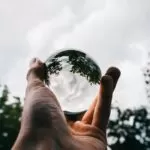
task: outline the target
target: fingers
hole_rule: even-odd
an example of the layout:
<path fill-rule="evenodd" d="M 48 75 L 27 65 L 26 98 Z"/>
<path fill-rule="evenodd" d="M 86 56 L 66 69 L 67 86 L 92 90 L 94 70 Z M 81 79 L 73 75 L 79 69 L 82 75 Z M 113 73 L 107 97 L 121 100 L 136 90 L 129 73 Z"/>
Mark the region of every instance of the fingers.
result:
<path fill-rule="evenodd" d="M 31 59 L 31 60 L 29 64 L 29 67 L 39 67 L 43 64 L 45 64 L 38 58 L 35 58 Z"/>
<path fill-rule="evenodd" d="M 46 75 L 46 69 L 45 65 L 41 60 L 37 58 L 34 58 L 30 61 L 29 66 L 30 67 L 28 72 L 27 74 L 27 78 L 28 82 L 30 80 L 34 80 L 32 79 L 38 78 L 43 81 Z"/>
<path fill-rule="evenodd" d="M 93 119 L 93 116 L 96 105 L 99 98 L 99 92 L 98 94 L 95 98 L 92 104 L 88 110 L 83 117 L 82 120 L 84 123 L 91 124 Z M 110 67 L 106 72 L 105 76 L 106 75 L 108 75 L 112 77 L 113 81 L 113 91 L 115 89 L 118 79 L 120 75 L 120 70 L 118 68 L 114 67 Z"/>
<path fill-rule="evenodd" d="M 100 85 L 100 90 L 97 102 L 95 108 L 93 117 L 92 124 L 93 125 L 100 128 L 104 130 L 106 129 L 110 113 L 111 104 L 113 91 L 115 88 L 118 80 L 120 76 L 120 70 L 118 68 L 112 67 L 108 69 L 105 76 L 102 77 Z"/>
<path fill-rule="evenodd" d="M 113 87 L 113 81 L 111 77 L 106 75 L 107 76 L 103 76 L 101 80 L 100 91 L 100 92 L 97 103 L 95 109 L 93 117 L 92 124 L 93 125 L 102 129 L 104 128 L 108 118 L 110 107 L 112 97 Z"/>

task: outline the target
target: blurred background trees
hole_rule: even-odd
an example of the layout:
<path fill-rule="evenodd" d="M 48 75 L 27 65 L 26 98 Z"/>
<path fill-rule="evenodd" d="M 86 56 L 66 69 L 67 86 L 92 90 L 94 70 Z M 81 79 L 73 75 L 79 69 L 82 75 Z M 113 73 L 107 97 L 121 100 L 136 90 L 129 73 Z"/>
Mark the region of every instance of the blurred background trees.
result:
<path fill-rule="evenodd" d="M 20 98 L 16 97 L 13 97 L 14 101 L 13 103 L 8 103 L 10 99 L 9 98 L 9 91 L 7 87 L 8 86 L 4 86 L 2 92 L 1 91 L 0 102 L 0 150 L 10 150 L 13 143 L 16 138 L 20 127 L 20 123 L 19 119 L 21 114 L 21 107 Z"/>
<path fill-rule="evenodd" d="M 148 100 L 150 101 L 150 51 L 148 54 L 148 58 L 146 66 L 143 68 L 143 74 L 145 79 L 145 83 L 146 87 L 144 88 L 146 88 L 146 92 Z"/>
<path fill-rule="evenodd" d="M 118 108 L 112 108 L 117 112 L 117 116 L 116 119 L 112 120 L 110 120 L 108 128 L 108 137 L 112 139 L 112 143 L 110 143 L 110 146 L 112 150 L 135 150 L 133 149 L 140 150 L 149 150 L 150 146 L 150 115 L 146 108 L 141 108 L 133 110 L 129 109 L 122 111 Z"/>

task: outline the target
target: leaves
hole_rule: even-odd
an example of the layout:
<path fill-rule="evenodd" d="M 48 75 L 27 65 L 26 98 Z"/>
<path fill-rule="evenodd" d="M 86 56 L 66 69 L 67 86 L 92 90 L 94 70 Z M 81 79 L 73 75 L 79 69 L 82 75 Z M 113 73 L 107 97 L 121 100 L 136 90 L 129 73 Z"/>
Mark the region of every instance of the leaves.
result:
<path fill-rule="evenodd" d="M 10 150 L 14 141 L 16 138 L 19 131 L 20 125 L 20 124 L 19 120 L 22 108 L 21 107 L 20 98 L 16 97 L 13 98 L 18 102 L 15 102 L 11 104 L 7 104 L 8 100 L 9 102 L 8 95 L 9 97 L 9 92 L 7 86 L 5 86 L 2 92 L 2 96 L 0 98 L 0 131 L 1 131 L 0 134 L 0 150 Z"/>
<path fill-rule="evenodd" d="M 134 110 L 128 109 L 124 111 L 122 111 L 118 108 L 113 108 L 119 113 L 117 119 L 114 121 L 115 120 L 111 120 L 109 123 L 108 129 L 109 127 L 108 133 L 108 137 L 115 137 L 118 139 L 116 143 L 112 144 L 110 142 L 110 148 L 111 146 L 112 150 L 127 150 L 125 149 L 132 150 L 134 149 L 139 150 L 148 150 L 148 147 L 150 147 L 150 119 L 149 115 L 150 115 L 146 109 L 147 108 L 142 108 Z M 124 138 L 124 142 L 121 142 L 120 138 Z"/>

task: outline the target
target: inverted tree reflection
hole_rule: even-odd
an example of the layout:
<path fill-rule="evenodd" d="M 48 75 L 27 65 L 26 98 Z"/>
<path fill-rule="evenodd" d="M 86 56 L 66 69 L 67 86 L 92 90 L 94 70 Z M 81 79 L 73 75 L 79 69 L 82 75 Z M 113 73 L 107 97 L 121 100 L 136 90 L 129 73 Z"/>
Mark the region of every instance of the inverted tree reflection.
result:
<path fill-rule="evenodd" d="M 65 50 L 67 51 L 62 51 L 51 56 L 51 58 L 50 56 L 46 62 L 47 70 L 49 76 L 53 74 L 54 74 L 58 75 L 61 70 L 66 67 L 68 67 L 70 72 L 79 74 L 84 77 L 88 80 L 90 84 L 98 84 L 101 76 L 101 72 L 100 69 L 96 63 L 84 53 L 76 50 Z"/>

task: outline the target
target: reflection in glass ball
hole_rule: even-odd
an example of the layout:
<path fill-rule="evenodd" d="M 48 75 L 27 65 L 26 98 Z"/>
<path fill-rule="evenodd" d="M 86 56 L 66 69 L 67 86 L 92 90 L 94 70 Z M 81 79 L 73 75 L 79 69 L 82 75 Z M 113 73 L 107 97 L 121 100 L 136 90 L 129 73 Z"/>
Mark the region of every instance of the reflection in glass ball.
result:
<path fill-rule="evenodd" d="M 93 59 L 91 59 L 88 55 L 83 52 L 76 50 L 62 50 L 52 55 L 47 59 L 46 63 L 48 75 L 48 79 L 46 82 L 52 90 L 56 96 L 64 112 L 81 112 L 87 110 L 90 104 L 91 104 L 97 93 L 99 88 L 99 83 L 101 76 L 101 71 L 100 69 Z"/>

